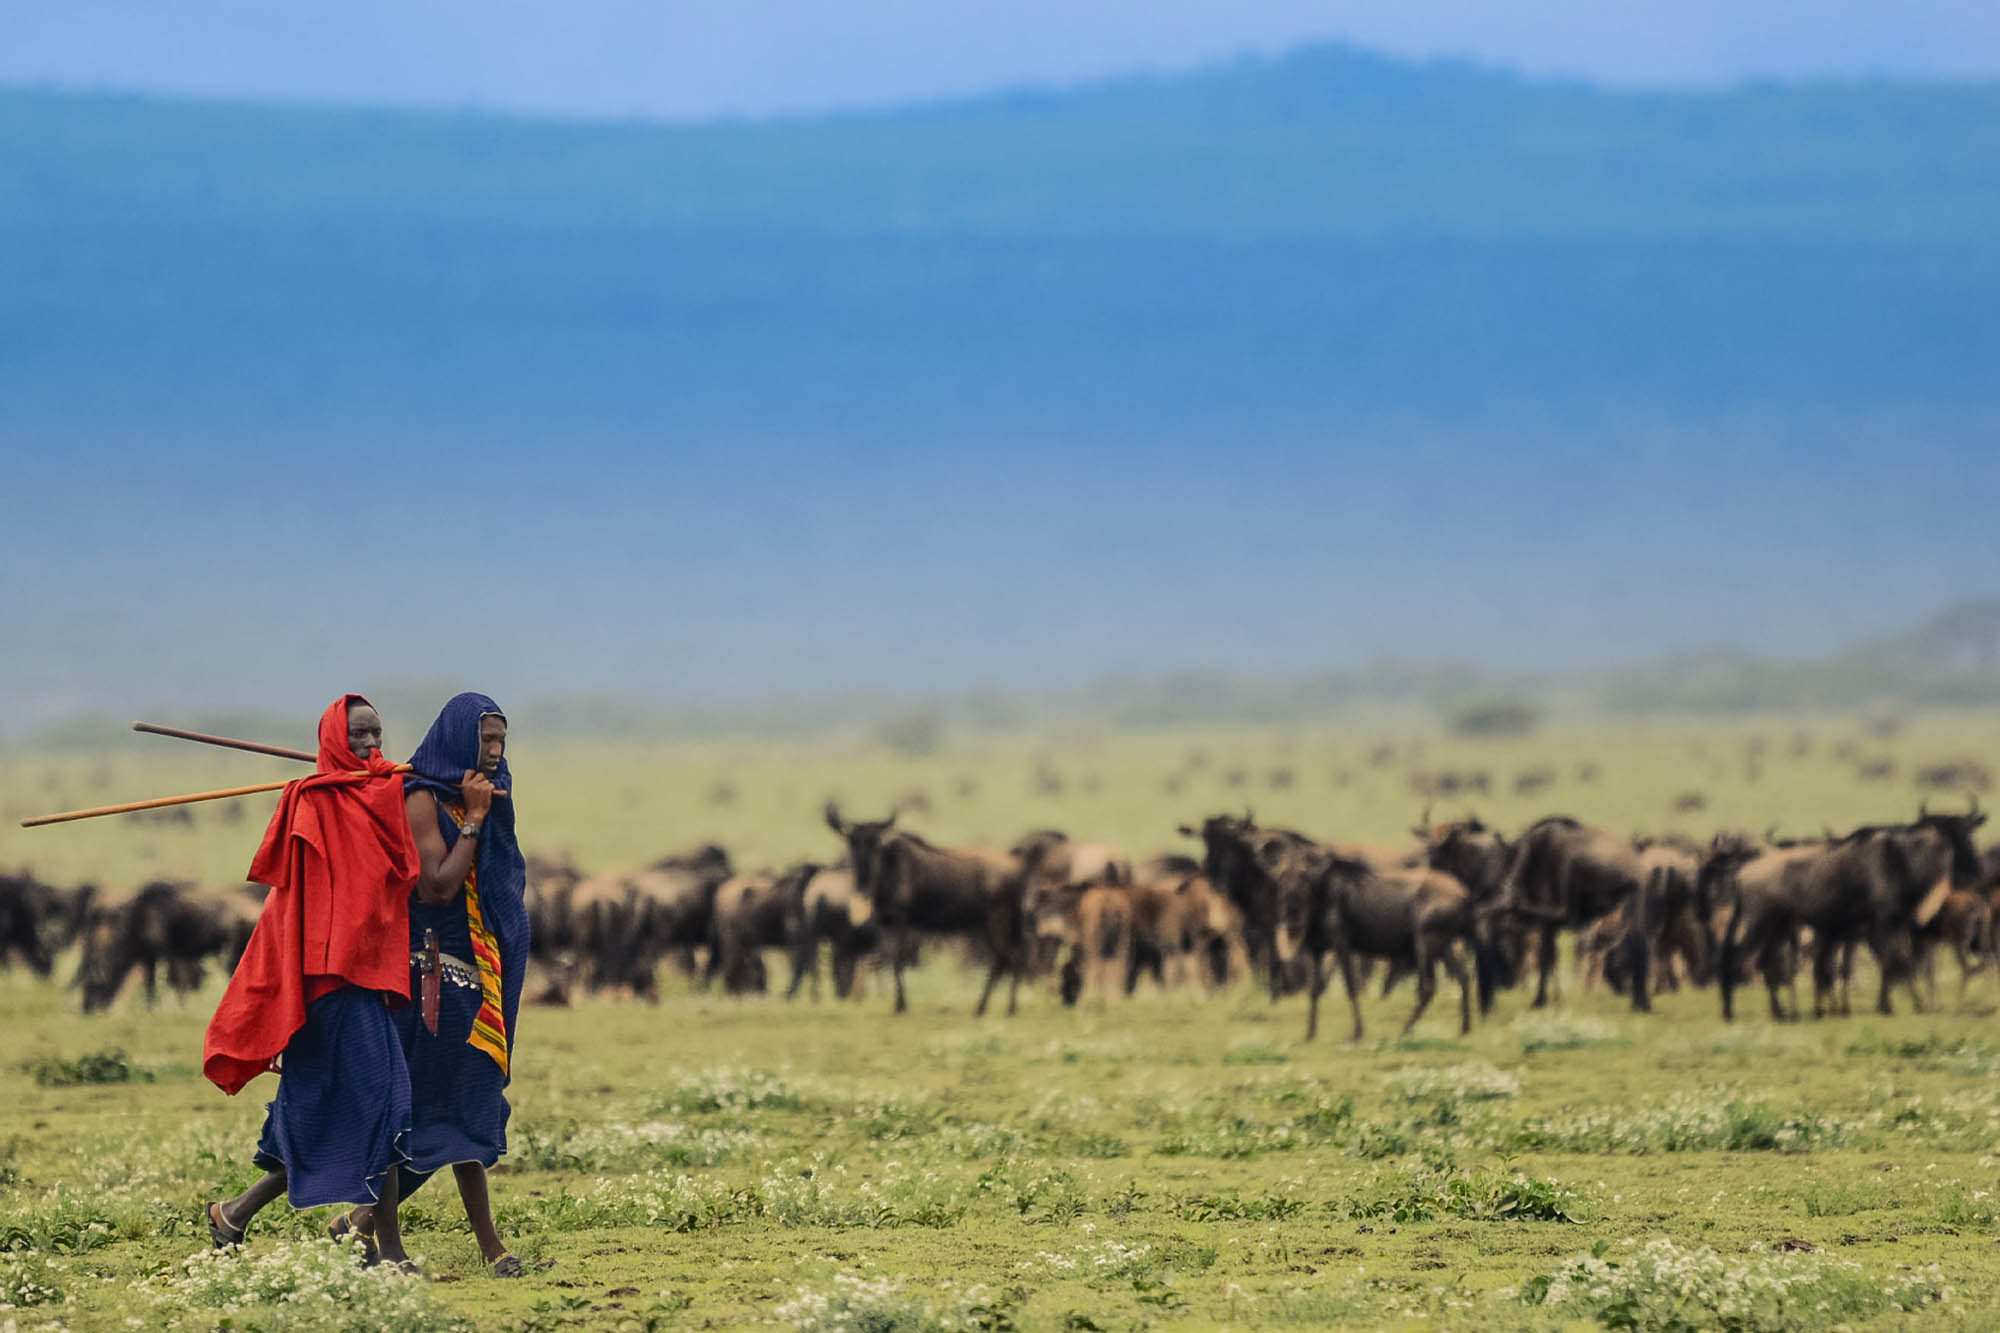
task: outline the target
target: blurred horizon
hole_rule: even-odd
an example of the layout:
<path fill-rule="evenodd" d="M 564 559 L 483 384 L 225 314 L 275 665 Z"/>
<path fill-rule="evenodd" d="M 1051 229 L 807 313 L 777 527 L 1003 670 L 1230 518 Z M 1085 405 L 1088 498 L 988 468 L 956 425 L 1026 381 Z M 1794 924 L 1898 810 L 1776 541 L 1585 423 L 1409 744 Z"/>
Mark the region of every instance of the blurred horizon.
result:
<path fill-rule="evenodd" d="M 1383 0 L 1243 0 L 1226 6 L 1161 0 L 1026 0 L 1001 10 L 963 0 L 882 0 L 834 9 L 797 0 L 659 6 L 644 0 L 581 0 L 558 11 L 523 0 L 430 0 L 416 5 L 360 0 L 330 11 L 280 9 L 238 0 L 195 0 L 167 9 L 133 0 L 0 0 L 12 40 L 0 50 L 0 83 L 94 92 L 147 92 L 179 96 L 673 121 L 808 116 L 898 108 L 1026 91 L 1061 92 L 1115 78 L 1185 76 L 1317 45 L 1341 44 L 1402 62 L 1465 62 L 1538 80 L 1574 80 L 1627 89 L 1714 88 L 1767 80 L 1989 80 L 2000 76 L 2000 12 L 1960 0 L 1917 0 L 1891 7 L 1860 0 L 1805 0 L 1780 6 L 1709 0 L 1634 0 L 1611 17 L 1585 0 L 1543 0 L 1535 6 L 1496 7 L 1479 0 L 1434 0 L 1420 7 Z"/>
<path fill-rule="evenodd" d="M 504 698 L 620 700 L 656 714 L 802 700 L 1083 697 L 1105 682 L 1294 681 L 1399 663 L 1472 672 L 1461 696 L 1575 672 L 1644 676 L 1694 648 L 1781 664 L 1833 658 L 1999 592 L 2000 537 L 1976 516 L 2000 469 L 2000 80 L 1822 77 L 1661 91 L 1509 72 L 1445 40 L 1409 59 L 1323 42 L 1245 58 L 1240 41 L 1180 71 L 921 99 L 899 108 L 756 123 L 630 124 L 490 113 L 0 88 L 0 417 L 18 501 L 0 535 L 10 741 L 71 719 L 163 709 L 295 711 L 360 681 L 462 680 Z M 1766 706 L 1785 689 L 1736 674 L 1704 707 Z"/>

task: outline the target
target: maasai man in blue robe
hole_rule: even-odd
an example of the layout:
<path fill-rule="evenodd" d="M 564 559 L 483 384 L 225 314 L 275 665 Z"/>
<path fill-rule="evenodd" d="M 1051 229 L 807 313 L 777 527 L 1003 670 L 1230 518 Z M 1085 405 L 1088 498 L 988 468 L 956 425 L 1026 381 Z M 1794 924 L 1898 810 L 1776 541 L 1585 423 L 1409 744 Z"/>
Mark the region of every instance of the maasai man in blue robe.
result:
<path fill-rule="evenodd" d="M 411 994 L 420 997 L 432 976 L 437 1022 L 432 1032 L 421 1001 L 395 1015 L 411 1079 L 411 1128 L 403 1144 L 408 1158 L 401 1170 L 401 1197 L 408 1198 L 441 1167 L 452 1166 L 480 1252 L 496 1276 L 518 1276 L 523 1268 L 498 1236 L 485 1173 L 505 1151 L 509 1107 L 506 1096 L 529 939 L 525 894 L 525 864 L 514 830 L 513 780 L 505 758 L 507 719 L 493 699 L 466 692 L 450 699 L 409 762 L 414 770 L 405 780 L 407 812 L 423 867 L 410 898 Z M 373 1224 L 368 1209 L 358 1209 L 352 1221 L 365 1234 Z"/>

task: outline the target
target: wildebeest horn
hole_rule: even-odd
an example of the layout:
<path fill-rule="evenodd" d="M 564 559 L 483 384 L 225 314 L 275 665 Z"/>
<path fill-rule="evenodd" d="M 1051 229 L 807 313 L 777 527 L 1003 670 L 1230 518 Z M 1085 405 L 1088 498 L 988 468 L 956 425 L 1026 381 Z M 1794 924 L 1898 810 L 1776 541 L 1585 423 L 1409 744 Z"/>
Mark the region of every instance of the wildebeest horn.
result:
<path fill-rule="evenodd" d="M 1976 791 L 1968 788 L 1967 793 L 1970 804 L 1967 812 L 1968 816 L 1980 814 L 1980 808 L 1978 796 Z"/>
<path fill-rule="evenodd" d="M 1929 817 L 1927 805 L 1927 798 L 1922 798 L 1920 802 L 1918 822 L 1921 822 Z"/>
<path fill-rule="evenodd" d="M 827 823 L 835 832 L 845 836 L 846 830 L 834 801 L 830 800 L 826 803 L 824 810 L 824 818 Z"/>
<path fill-rule="evenodd" d="M 1255 827 L 1254 813 L 1250 807 L 1246 806 L 1245 810 L 1244 821 L 1247 826 Z"/>
<path fill-rule="evenodd" d="M 1201 836 L 1198 832 L 1185 824 L 1177 825 L 1177 831 L 1181 836 L 1192 838 Z"/>
<path fill-rule="evenodd" d="M 1424 841 L 1428 841 L 1431 835 L 1431 816 L 1432 804 L 1427 801 L 1421 812 L 1418 825 L 1412 830 L 1415 836 Z"/>

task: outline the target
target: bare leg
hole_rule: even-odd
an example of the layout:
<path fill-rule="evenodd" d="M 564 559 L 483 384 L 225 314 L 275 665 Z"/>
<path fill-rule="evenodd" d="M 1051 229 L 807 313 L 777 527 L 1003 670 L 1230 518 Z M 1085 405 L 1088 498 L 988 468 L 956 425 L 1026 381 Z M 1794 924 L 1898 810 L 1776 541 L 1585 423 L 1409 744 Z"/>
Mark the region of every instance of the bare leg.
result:
<path fill-rule="evenodd" d="M 388 1263 L 399 1264 L 408 1262 L 408 1255 L 402 1243 L 398 1211 L 400 1179 L 399 1168 L 391 1166 L 386 1174 L 379 1199 L 376 1204 L 367 1210 L 370 1224 L 368 1230 L 373 1235 L 382 1259 Z M 361 1226 L 357 1217 L 356 1226 Z"/>
<path fill-rule="evenodd" d="M 268 1170 L 265 1175 L 236 1198 L 211 1205 L 210 1212 L 211 1224 L 220 1224 L 222 1229 L 240 1234 L 244 1232 L 252 1218 L 267 1204 L 285 1192 L 288 1179 L 286 1171 L 282 1169 Z"/>
<path fill-rule="evenodd" d="M 509 1253 L 498 1233 L 491 1206 L 486 1168 L 479 1162 L 455 1163 L 453 1170 L 467 1215 L 484 1260 L 491 1266 Z"/>

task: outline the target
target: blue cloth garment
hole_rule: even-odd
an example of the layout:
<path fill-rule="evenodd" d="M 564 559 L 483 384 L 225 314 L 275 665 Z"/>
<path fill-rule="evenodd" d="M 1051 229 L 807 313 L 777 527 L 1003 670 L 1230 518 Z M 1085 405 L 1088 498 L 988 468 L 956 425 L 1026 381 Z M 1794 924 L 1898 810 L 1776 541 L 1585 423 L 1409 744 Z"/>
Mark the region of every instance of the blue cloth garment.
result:
<path fill-rule="evenodd" d="M 514 831 L 518 791 L 504 755 L 492 783 L 511 795 L 494 801 L 482 827 L 476 863 L 477 880 L 485 925 L 495 936 L 501 955 L 502 1004 L 510 1054 L 515 1044 L 518 1009 L 528 954 L 529 926 L 525 902 L 525 862 Z M 410 759 L 413 771 L 405 780 L 405 790 L 427 790 L 437 798 L 437 821 L 448 852 L 457 843 L 458 829 L 443 807 L 458 800 L 464 772 L 478 768 L 478 725 L 484 715 L 506 716 L 489 696 L 463 692 L 449 700 Z M 412 927 L 413 949 L 422 947 L 413 894 Z"/>
<path fill-rule="evenodd" d="M 289 1201 L 295 1208 L 376 1202 L 388 1168 L 403 1158 L 402 1142 L 412 1120 L 411 1090 L 403 1045 L 380 993 L 350 986 L 329 993 L 307 1006 L 305 1022 L 284 1049 L 277 1095 L 269 1105 L 254 1160 L 261 1169 L 285 1169 Z"/>
<path fill-rule="evenodd" d="M 393 1016 L 411 1074 L 413 1127 L 408 1141 L 410 1162 L 400 1175 L 402 1196 L 413 1194 L 439 1168 L 467 1161 L 491 1166 L 503 1154 L 510 1108 L 503 1092 L 509 1080 L 493 1059 L 467 1042 L 481 1001 L 478 989 L 442 979 L 439 1031 L 434 1037 L 423 1027 L 418 1004 Z M 525 863 L 515 835 L 514 779 L 504 758 L 491 781 L 510 796 L 495 800 L 483 824 L 475 867 L 483 918 L 500 951 L 502 1001 L 508 1049 L 512 1054 L 529 939 L 525 897 Z M 449 854 L 460 833 L 445 804 L 458 802 L 464 772 L 478 767 L 478 727 L 484 715 L 505 715 L 490 697 L 466 692 L 450 699 L 413 755 L 406 791 L 427 790 L 435 800 L 437 823 Z M 446 904 L 425 903 L 413 893 L 410 904 L 411 952 L 422 950 L 426 930 L 436 931 L 441 952 L 469 962 L 474 958 L 462 889 Z M 412 967 L 412 994 L 420 994 L 420 978 Z"/>
<path fill-rule="evenodd" d="M 446 976 L 441 981 L 438 1033 L 432 1036 L 421 1021 L 420 1006 L 415 1004 L 391 1014 L 409 1067 L 412 1096 L 412 1125 L 404 1146 L 409 1159 L 400 1176 L 402 1197 L 412 1195 L 437 1169 L 472 1160 L 491 1167 L 504 1152 L 510 1108 L 504 1093 L 505 1079 L 495 1061 L 467 1041 L 480 1003 L 480 990 Z M 469 962 L 472 955 L 462 892 L 446 905 L 411 901 L 413 953 L 420 947 L 425 929 L 436 931 L 442 954 Z M 421 994 L 421 976 L 413 962 L 411 980 L 412 994 Z"/>

